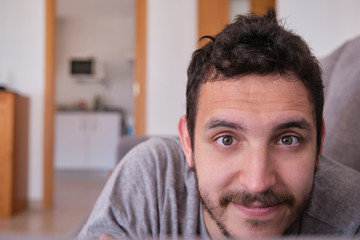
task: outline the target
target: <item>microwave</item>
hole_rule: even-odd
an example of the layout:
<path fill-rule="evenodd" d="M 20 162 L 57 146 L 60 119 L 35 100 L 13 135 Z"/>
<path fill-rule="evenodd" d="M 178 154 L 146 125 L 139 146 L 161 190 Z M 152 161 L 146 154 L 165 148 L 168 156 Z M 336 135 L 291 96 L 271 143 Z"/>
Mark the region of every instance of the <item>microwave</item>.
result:
<path fill-rule="evenodd" d="M 71 76 L 75 77 L 88 78 L 100 80 L 102 79 L 104 74 L 103 71 L 103 67 L 101 63 L 94 58 L 72 58 L 70 61 L 70 72 Z"/>

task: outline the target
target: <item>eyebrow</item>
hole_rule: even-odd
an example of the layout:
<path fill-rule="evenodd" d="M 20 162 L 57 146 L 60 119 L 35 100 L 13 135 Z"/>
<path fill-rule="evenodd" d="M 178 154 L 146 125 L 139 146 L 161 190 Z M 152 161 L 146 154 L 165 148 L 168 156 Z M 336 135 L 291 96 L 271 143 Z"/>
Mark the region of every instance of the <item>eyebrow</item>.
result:
<path fill-rule="evenodd" d="M 212 129 L 222 127 L 238 130 L 246 131 L 246 129 L 239 123 L 232 122 L 227 120 L 219 119 L 210 119 L 210 121 L 205 125 L 205 129 Z"/>
<path fill-rule="evenodd" d="M 294 128 L 302 129 L 310 131 L 312 128 L 310 123 L 304 119 L 300 119 L 298 120 L 294 120 L 281 123 L 275 126 L 274 129 L 276 131 L 280 131 L 285 129 Z"/>
<path fill-rule="evenodd" d="M 240 130 L 246 132 L 246 128 L 241 125 L 240 123 L 236 123 L 231 121 L 220 119 L 210 119 L 210 121 L 205 125 L 205 129 L 209 129 L 208 130 L 217 128 L 222 127 L 228 128 L 236 130 Z M 280 131 L 286 129 L 294 128 L 303 129 L 309 131 L 312 129 L 311 124 L 307 121 L 304 119 L 301 119 L 297 120 L 292 120 L 277 124 L 274 128 L 275 131 Z"/>

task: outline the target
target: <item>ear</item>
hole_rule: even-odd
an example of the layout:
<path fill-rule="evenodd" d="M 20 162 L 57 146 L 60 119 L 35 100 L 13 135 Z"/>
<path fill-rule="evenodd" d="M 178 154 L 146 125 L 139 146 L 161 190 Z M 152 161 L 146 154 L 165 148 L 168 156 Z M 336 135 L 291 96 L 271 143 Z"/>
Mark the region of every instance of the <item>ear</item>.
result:
<path fill-rule="evenodd" d="M 321 143 L 318 156 L 316 162 L 316 166 L 319 167 L 320 161 L 321 156 L 323 151 L 323 146 L 326 133 L 326 127 L 325 122 L 323 117 L 322 120 L 322 130 Z"/>
<path fill-rule="evenodd" d="M 187 126 L 186 116 L 184 114 L 180 119 L 178 125 L 178 131 L 180 138 L 182 146 L 188 165 L 192 168 L 193 166 L 192 156 L 193 156 L 192 150 L 191 141 Z"/>

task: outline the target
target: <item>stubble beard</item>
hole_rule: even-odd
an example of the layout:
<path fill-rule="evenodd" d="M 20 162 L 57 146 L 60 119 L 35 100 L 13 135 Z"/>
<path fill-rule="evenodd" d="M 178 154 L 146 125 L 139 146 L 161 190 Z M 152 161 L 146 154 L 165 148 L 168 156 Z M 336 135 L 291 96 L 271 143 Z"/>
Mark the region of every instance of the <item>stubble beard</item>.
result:
<path fill-rule="evenodd" d="M 310 193 L 305 197 L 303 201 L 295 206 L 296 198 L 290 193 L 277 193 L 270 189 L 262 193 L 255 194 L 245 191 L 240 191 L 232 190 L 226 191 L 218 198 L 218 204 L 215 204 L 210 198 L 208 193 L 202 190 L 199 185 L 198 176 L 195 165 L 194 158 L 193 159 L 193 169 L 195 173 L 197 187 L 202 205 L 205 210 L 216 224 L 224 237 L 230 239 L 234 238 L 225 225 L 224 214 L 227 206 L 231 203 L 247 206 L 255 201 L 260 203 L 264 206 L 269 206 L 269 207 L 283 204 L 288 206 L 291 212 L 288 225 L 283 232 L 294 222 L 297 217 L 302 216 L 309 206 L 311 199 L 314 186 L 314 182 L 315 174 L 318 169 L 315 169 L 312 187 Z M 245 223 L 252 231 L 258 231 L 267 227 L 271 222 L 271 220 L 262 220 L 254 218 L 245 219 Z"/>

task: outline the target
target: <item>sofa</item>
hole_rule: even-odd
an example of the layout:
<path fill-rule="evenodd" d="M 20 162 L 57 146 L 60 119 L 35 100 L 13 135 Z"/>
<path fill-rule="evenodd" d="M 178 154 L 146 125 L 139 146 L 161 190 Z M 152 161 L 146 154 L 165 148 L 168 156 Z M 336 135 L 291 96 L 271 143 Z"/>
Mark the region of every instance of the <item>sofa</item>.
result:
<path fill-rule="evenodd" d="M 327 57 L 319 59 L 323 70 L 323 76 L 325 88 L 325 98 L 324 115 L 326 127 L 326 133 L 323 152 L 323 155 L 340 162 L 360 172 L 360 80 L 360 36 L 345 43 Z"/>

